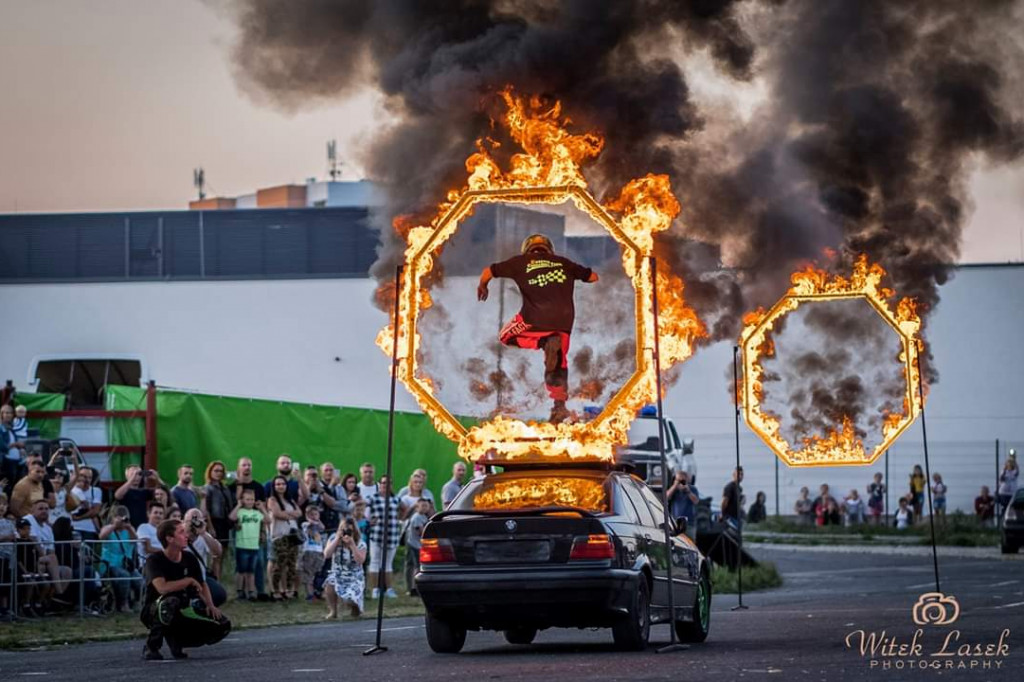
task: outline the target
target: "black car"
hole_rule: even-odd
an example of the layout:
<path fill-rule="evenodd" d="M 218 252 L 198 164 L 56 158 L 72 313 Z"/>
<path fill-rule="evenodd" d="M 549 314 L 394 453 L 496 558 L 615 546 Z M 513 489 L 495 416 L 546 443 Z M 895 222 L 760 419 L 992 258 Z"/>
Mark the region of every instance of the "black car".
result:
<path fill-rule="evenodd" d="M 1008 505 L 1004 514 L 1001 533 L 1001 549 L 1004 554 L 1016 553 L 1024 544 L 1024 488 L 1020 488 L 1015 494 Z"/>
<path fill-rule="evenodd" d="M 513 469 L 469 482 L 447 510 L 436 515 L 424 529 L 416 587 L 426 607 L 426 630 L 429 644 L 436 653 L 456 653 L 464 646 L 467 630 L 501 630 L 511 644 L 529 644 L 540 630 L 552 627 L 611 627 L 615 643 L 625 649 L 641 649 L 647 645 L 651 623 L 670 622 L 668 568 L 661 499 L 637 477 L 618 470 L 567 467 L 556 469 Z M 701 642 L 708 636 L 711 598 L 710 565 L 689 539 L 681 535 L 683 522 L 670 521 L 676 632 L 682 641 Z"/>

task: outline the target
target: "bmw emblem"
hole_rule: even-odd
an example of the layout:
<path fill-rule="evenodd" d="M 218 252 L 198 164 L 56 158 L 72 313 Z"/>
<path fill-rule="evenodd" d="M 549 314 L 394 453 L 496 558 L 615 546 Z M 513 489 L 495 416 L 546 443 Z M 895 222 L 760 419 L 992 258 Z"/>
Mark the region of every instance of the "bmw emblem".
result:
<path fill-rule="evenodd" d="M 517 521 L 510 519 L 505 522 L 506 530 L 510 533 L 514 533 L 517 529 Z"/>

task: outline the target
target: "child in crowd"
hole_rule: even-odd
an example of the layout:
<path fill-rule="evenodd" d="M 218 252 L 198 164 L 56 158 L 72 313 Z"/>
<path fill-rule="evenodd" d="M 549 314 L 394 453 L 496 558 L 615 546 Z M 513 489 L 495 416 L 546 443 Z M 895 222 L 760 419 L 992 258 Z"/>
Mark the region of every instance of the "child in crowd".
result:
<path fill-rule="evenodd" d="M 865 518 L 864 511 L 864 504 L 856 489 L 852 489 L 849 494 L 844 500 L 844 524 L 848 527 L 862 524 Z"/>
<path fill-rule="evenodd" d="M 934 512 L 937 520 L 941 523 L 945 523 L 946 513 L 946 499 L 947 487 L 944 483 L 940 474 L 936 472 L 932 476 L 933 481 L 932 490 L 932 503 Z"/>
<path fill-rule="evenodd" d="M 798 522 L 804 525 L 815 525 L 815 514 L 813 502 L 809 497 L 809 489 L 805 486 L 800 488 L 800 496 L 794 505 L 794 511 L 797 515 Z"/>
<path fill-rule="evenodd" d="M 906 497 L 901 497 L 899 501 L 899 507 L 895 515 L 896 521 L 896 527 L 901 530 L 908 529 L 913 521 L 913 516 Z"/>
<path fill-rule="evenodd" d="M 369 528 L 369 521 L 366 517 L 366 509 L 367 507 L 365 499 L 361 498 L 356 500 L 353 506 L 352 518 L 356 523 L 361 536 L 365 536 Z"/>
<path fill-rule="evenodd" d="M 417 594 L 415 587 L 414 577 L 419 568 L 419 554 L 423 529 L 427 525 L 431 513 L 432 503 L 426 498 L 421 497 L 414 505 L 413 514 L 410 518 L 406 530 L 405 580 L 409 596 L 413 596 Z"/>
<path fill-rule="evenodd" d="M 868 505 L 873 525 L 879 525 L 881 522 L 881 517 L 884 511 L 884 498 L 886 491 L 885 485 L 883 482 L 883 476 L 881 472 L 875 472 L 873 482 L 867 486 L 868 497 Z"/>
<path fill-rule="evenodd" d="M 0 582 L 7 582 L 10 575 L 10 571 L 14 558 L 14 544 L 17 534 L 13 520 L 8 517 L 8 500 L 5 493 L 0 492 Z M 8 620 L 11 616 L 9 609 L 9 590 L 0 588 L 0 620 Z"/>
<path fill-rule="evenodd" d="M 264 513 L 256 507 L 255 492 L 250 489 L 244 489 L 240 498 L 228 517 L 236 526 L 235 542 L 236 580 L 237 600 L 257 601 L 255 578 L 255 570 L 259 555 L 261 529 L 265 522 Z"/>
<path fill-rule="evenodd" d="M 316 596 L 314 582 L 324 563 L 325 529 L 320 520 L 320 508 L 311 504 L 305 508 L 305 521 L 300 525 L 304 540 L 298 560 L 298 572 L 300 581 L 304 586 L 307 602 L 312 602 Z"/>
<path fill-rule="evenodd" d="M 25 517 L 16 522 L 17 537 L 15 541 L 17 568 L 17 579 L 20 586 L 18 596 L 21 616 L 33 617 L 44 615 L 44 608 L 42 602 L 42 594 L 39 587 L 35 581 L 39 574 L 38 569 L 40 554 L 39 542 L 31 536 L 31 522 Z"/>
<path fill-rule="evenodd" d="M 27 408 L 23 405 L 18 405 L 15 409 L 15 417 L 12 423 L 12 430 L 15 436 L 14 440 L 22 442 L 26 441 L 29 436 L 29 426 L 27 418 Z"/>

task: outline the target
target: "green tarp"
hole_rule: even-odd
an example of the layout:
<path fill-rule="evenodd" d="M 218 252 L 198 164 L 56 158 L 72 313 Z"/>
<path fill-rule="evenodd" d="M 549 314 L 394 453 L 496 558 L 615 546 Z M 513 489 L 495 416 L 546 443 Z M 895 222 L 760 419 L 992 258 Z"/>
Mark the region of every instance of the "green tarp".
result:
<path fill-rule="evenodd" d="M 14 405 L 23 405 L 30 411 L 64 411 L 66 402 L 64 394 L 38 393 L 25 393 L 19 392 L 14 395 Z M 31 418 L 28 423 L 30 428 L 39 430 L 39 437 L 51 439 L 60 437 L 61 419 L 45 419 Z"/>
<path fill-rule="evenodd" d="M 157 389 L 158 468 L 162 478 L 169 483 L 175 480 L 177 467 L 188 462 L 196 469 L 196 481 L 201 484 L 203 472 L 210 461 L 222 460 L 231 471 L 240 457 L 252 458 L 255 478 L 264 481 L 272 477 L 277 456 L 286 452 L 303 466 L 331 461 L 342 472 L 358 473 L 358 468 L 365 460 L 376 464 L 378 475 L 385 469 L 388 412 L 380 410 L 326 406 L 216 396 Z M 396 413 L 393 473 L 397 489 L 405 485 L 413 469 L 422 468 L 428 471 L 428 486 L 439 499 L 441 486 L 450 477 L 452 463 L 457 460 L 455 444 L 438 434 L 423 414 Z M 145 443 L 144 419 L 111 419 L 108 426 L 111 445 L 137 445 Z M 145 389 L 107 385 L 107 410 L 145 410 Z M 139 462 L 141 454 L 115 455 L 110 465 L 115 477 L 129 464 Z"/>

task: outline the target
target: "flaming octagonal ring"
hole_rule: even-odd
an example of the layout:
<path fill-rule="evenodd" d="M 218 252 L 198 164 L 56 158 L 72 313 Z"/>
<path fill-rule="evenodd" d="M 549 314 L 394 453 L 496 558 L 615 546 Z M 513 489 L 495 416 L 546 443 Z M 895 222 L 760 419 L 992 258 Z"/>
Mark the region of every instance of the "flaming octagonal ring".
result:
<path fill-rule="evenodd" d="M 653 248 L 653 238 L 641 240 L 623 230 L 619 223 L 580 185 L 465 191 L 455 199 L 442 216 L 428 227 L 417 227 L 410 231 L 398 299 L 399 311 L 399 331 L 397 340 L 398 376 L 441 434 L 458 443 L 459 455 L 473 462 L 486 455 L 502 460 L 532 457 L 609 460 L 613 459 L 613 445 L 623 440 L 639 406 L 653 397 L 656 386 L 652 353 L 654 334 L 652 315 L 653 289 L 649 257 Z M 501 416 L 470 428 L 463 425 L 435 396 L 429 377 L 420 375 L 417 354 L 419 336 L 416 325 L 421 311 L 429 307 L 429 297 L 422 287 L 422 280 L 432 269 L 435 256 L 476 204 L 508 202 L 556 205 L 571 201 L 611 234 L 623 247 L 623 266 L 635 290 L 636 369 L 631 376 L 609 401 L 598 416 L 590 422 L 574 424 L 529 423 Z M 381 347 L 389 350 L 386 336 Z"/>
<path fill-rule="evenodd" d="M 873 463 L 915 420 L 923 406 L 919 360 L 923 343 L 919 335 L 921 323 L 912 299 L 903 298 L 894 313 L 886 299 L 892 297 L 892 292 L 878 287 L 884 272 L 878 265 L 868 268 L 865 256 L 858 259 L 853 276 L 848 280 L 839 276 L 830 282 L 819 272 L 810 271 L 794 275 L 792 288 L 766 313 L 755 315 L 754 321 L 745 328 L 741 338 L 743 365 L 742 399 L 745 421 L 782 461 L 791 466 L 865 465 Z M 781 423 L 775 415 L 762 411 L 760 405 L 763 395 L 761 356 L 775 353 L 768 335 L 778 320 L 797 309 L 802 303 L 844 299 L 864 299 L 897 334 L 901 342 L 900 360 L 905 381 L 903 412 L 885 415 L 882 426 L 883 438 L 870 452 L 866 451 L 862 442 L 856 435 L 849 419 L 845 420 L 842 428 L 825 437 L 812 437 L 804 440 L 804 447 L 796 449 L 781 435 Z"/>

